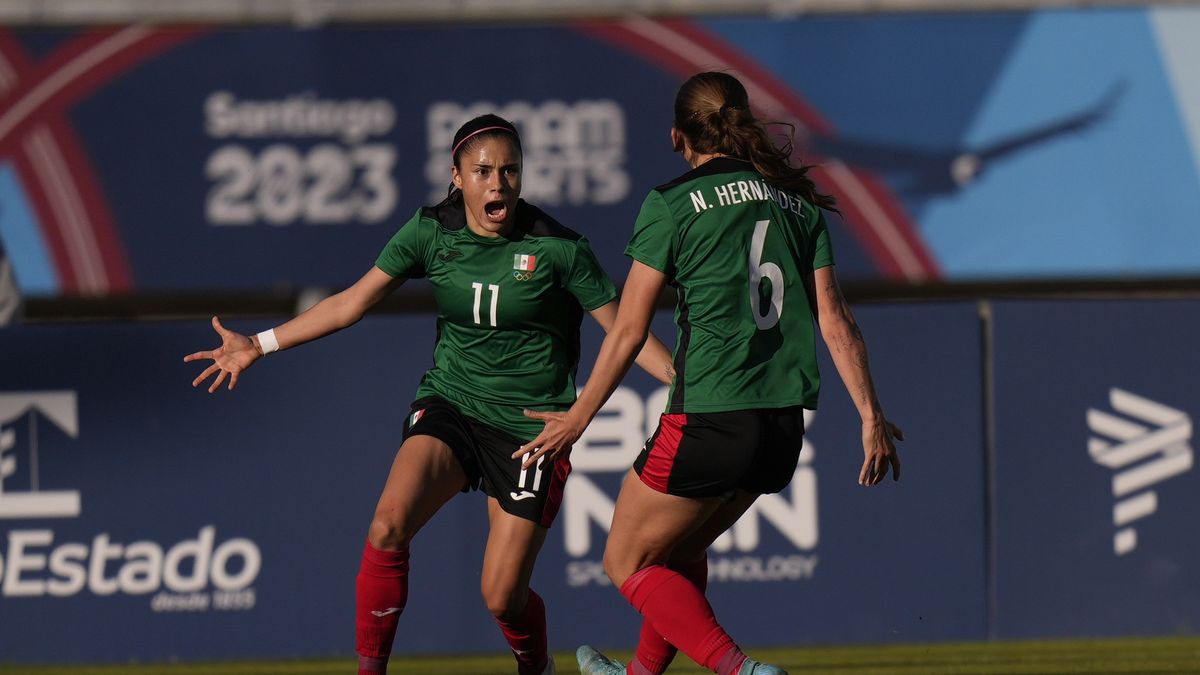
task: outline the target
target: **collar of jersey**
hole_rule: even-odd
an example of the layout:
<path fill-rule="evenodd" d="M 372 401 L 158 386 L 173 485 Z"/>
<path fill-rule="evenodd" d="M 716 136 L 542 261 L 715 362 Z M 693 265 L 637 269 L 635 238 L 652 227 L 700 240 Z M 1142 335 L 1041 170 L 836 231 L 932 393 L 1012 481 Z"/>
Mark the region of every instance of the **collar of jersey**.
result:
<path fill-rule="evenodd" d="M 476 233 L 467 225 L 462 228 L 463 236 L 474 242 L 487 245 L 501 245 L 520 240 L 523 236 L 518 225 L 514 224 L 508 234 L 495 237 L 485 237 Z"/>

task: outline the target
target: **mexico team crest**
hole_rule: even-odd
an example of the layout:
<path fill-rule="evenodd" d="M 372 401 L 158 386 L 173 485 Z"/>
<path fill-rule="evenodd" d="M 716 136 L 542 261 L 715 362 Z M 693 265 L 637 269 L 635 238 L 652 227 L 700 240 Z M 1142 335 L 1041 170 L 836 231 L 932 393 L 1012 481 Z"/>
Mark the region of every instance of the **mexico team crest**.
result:
<path fill-rule="evenodd" d="M 531 279 L 536 266 L 537 258 L 533 255 L 514 254 L 514 269 L 513 276 L 519 281 L 525 281 Z"/>

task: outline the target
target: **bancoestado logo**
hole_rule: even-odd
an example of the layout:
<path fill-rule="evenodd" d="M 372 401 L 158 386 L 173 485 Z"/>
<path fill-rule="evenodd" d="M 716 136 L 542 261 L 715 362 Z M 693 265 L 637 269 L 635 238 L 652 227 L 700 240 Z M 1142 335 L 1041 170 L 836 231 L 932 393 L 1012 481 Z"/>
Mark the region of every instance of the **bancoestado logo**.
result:
<path fill-rule="evenodd" d="M 1131 524 L 1158 511 L 1158 497 L 1152 486 L 1190 470 L 1193 464 L 1193 451 L 1189 442 L 1192 436 L 1192 419 L 1184 412 L 1118 388 L 1112 388 L 1109 393 L 1109 403 L 1116 414 L 1093 408 L 1087 410 L 1087 425 L 1095 435 L 1088 439 L 1088 453 L 1095 462 L 1115 471 L 1112 481 L 1112 492 L 1115 502 L 1112 512 L 1113 524 L 1117 529 L 1113 537 L 1113 548 L 1116 555 L 1125 555 L 1135 550 L 1138 544 L 1137 531 Z"/>
<path fill-rule="evenodd" d="M 450 154 L 454 134 L 463 123 L 479 115 L 493 113 L 513 122 L 520 132 L 523 152 L 522 197 L 538 205 L 605 205 L 620 202 L 629 194 L 631 181 L 623 166 L 626 160 L 626 137 L 625 117 L 621 106 L 612 100 L 582 100 L 571 103 L 549 99 L 537 104 L 526 101 L 514 101 L 498 106 L 489 102 L 476 102 L 465 105 L 452 102 L 434 102 L 427 110 L 428 159 L 425 173 L 430 186 L 429 203 L 437 203 L 445 197 L 449 182 Z"/>
<path fill-rule="evenodd" d="M 98 533 L 85 542 L 60 541 L 52 528 L 7 529 L 0 552 L 0 598 L 72 597 L 87 591 L 97 596 L 153 594 L 149 606 L 156 612 L 252 609 L 256 603 L 253 585 L 262 567 L 262 554 L 257 545 L 249 539 L 235 538 L 218 542 L 216 525 L 204 525 L 195 537 L 164 545 L 149 539 L 127 543 L 114 542 L 109 533 Z M 47 421 L 69 438 L 79 438 L 76 392 L 70 391 L 0 393 L 0 523 L 49 518 L 76 518 L 82 514 L 81 492 L 73 490 L 39 490 L 38 452 L 39 421 Z M 17 451 L 24 445 L 28 450 L 28 470 L 20 473 L 28 476 L 30 489 L 24 492 L 4 491 L 4 480 L 19 474 Z M 18 443 L 18 427 L 25 429 L 28 445 Z"/>
<path fill-rule="evenodd" d="M 669 390 L 661 387 L 644 399 L 635 391 L 626 387 L 619 387 L 573 448 L 571 456 L 573 471 L 565 489 L 558 525 L 564 533 L 566 552 L 574 559 L 566 564 L 565 575 L 568 585 L 575 587 L 610 583 L 602 568 L 603 538 L 594 538 L 595 526 L 607 533 L 613 516 L 616 492 L 604 489 L 590 477 L 602 474 L 620 475 L 627 471 L 657 424 L 659 414 L 665 407 Z M 762 496 L 731 529 L 722 535 L 710 549 L 709 564 L 710 582 L 771 582 L 813 579 L 819 558 L 814 552 L 818 542 L 817 475 L 812 462 L 816 451 L 806 438 L 799 464 L 788 488 L 780 494 Z M 763 521 L 779 532 L 793 550 L 760 551 Z M 815 413 L 805 411 L 805 427 L 810 427 Z"/>

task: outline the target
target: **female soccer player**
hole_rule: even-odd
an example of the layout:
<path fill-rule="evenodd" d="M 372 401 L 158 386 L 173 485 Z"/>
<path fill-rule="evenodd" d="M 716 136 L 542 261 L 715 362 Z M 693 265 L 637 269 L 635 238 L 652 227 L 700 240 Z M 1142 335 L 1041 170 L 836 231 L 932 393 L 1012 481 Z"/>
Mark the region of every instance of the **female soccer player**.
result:
<path fill-rule="evenodd" d="M 450 196 L 440 204 L 419 210 L 390 240 L 371 269 L 358 282 L 280 326 L 249 337 L 227 330 L 213 317 L 222 347 L 189 355 L 184 360 L 214 360 L 193 382 L 194 387 L 216 374 L 208 390 L 214 393 L 227 378 L 232 390 L 242 372 L 266 354 L 313 340 L 356 323 L 368 309 L 409 278 L 429 277 L 439 310 L 434 366 L 423 376 L 396 456 L 371 523 L 356 583 L 356 624 L 360 674 L 385 672 L 400 614 L 407 603 L 409 544 L 424 524 L 456 493 L 478 488 L 488 495 L 489 535 L 484 554 L 481 586 L 484 599 L 516 656 L 519 675 L 555 673 L 548 651 L 544 603 L 529 585 L 536 557 L 558 510 L 570 466 L 564 445 L 526 465 L 509 455 L 541 429 L 541 423 L 523 416 L 523 409 L 563 410 L 574 401 L 580 322 L 585 309 L 607 330 L 617 316 L 616 291 L 584 239 L 520 198 L 522 156 L 520 141 L 514 125 L 494 115 L 484 115 L 463 124 L 453 139 Z M 651 339 L 642 364 L 665 384 L 670 380 L 671 357 L 661 343 Z"/>
<path fill-rule="evenodd" d="M 875 393 L 863 338 L 838 287 L 822 208 L 833 208 L 833 199 L 817 193 L 805 169 L 789 166 L 790 145 L 778 149 L 751 111 L 745 89 L 733 75 L 710 72 L 691 77 L 677 93 L 671 138 L 693 170 L 650 192 L 643 205 L 626 252 L 633 259 L 615 325 L 604 340 L 594 370 L 577 401 L 566 413 L 527 413 L 547 422 L 543 433 L 519 450 L 531 465 L 541 452 L 554 453 L 576 441 L 615 387 L 645 339 L 659 290 L 669 281 L 677 286 L 675 376 L 665 414 L 621 487 L 604 556 L 606 574 L 644 618 L 635 660 L 626 668 L 584 645 L 577 654 L 583 674 L 664 673 L 677 648 L 705 667 L 723 675 L 777 675 L 785 671 L 747 658 L 716 620 L 704 594 L 707 575 L 706 548 L 762 494 L 780 492 L 792 478 L 803 440 L 803 408 L 816 408 L 818 389 L 813 317 L 862 418 L 864 458 L 859 484 L 876 485 L 891 468 L 898 480 L 900 464 L 891 438 L 901 439 L 900 430 L 886 420 Z"/>

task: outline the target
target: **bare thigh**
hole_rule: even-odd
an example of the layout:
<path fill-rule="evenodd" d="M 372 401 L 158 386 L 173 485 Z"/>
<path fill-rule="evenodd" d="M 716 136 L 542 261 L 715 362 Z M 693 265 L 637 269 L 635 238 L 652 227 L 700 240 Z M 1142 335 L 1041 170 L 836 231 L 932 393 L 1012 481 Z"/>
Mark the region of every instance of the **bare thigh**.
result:
<path fill-rule="evenodd" d="M 613 520 L 604 554 L 605 568 L 614 584 L 619 588 L 629 576 L 648 566 L 667 562 L 673 550 L 701 527 L 722 506 L 719 498 L 694 499 L 660 493 L 645 485 L 632 469 L 625 478 L 616 503 Z"/>
<path fill-rule="evenodd" d="M 368 536 L 371 545 L 382 550 L 395 550 L 408 548 L 412 539 L 440 508 L 467 485 L 468 478 L 449 447 L 443 442 L 431 436 L 414 435 L 406 439 L 397 453 L 377 505 Z"/>
<path fill-rule="evenodd" d="M 520 612 L 526 604 L 530 581 L 538 555 L 545 540 L 548 530 L 534 522 L 511 514 L 503 510 L 496 499 L 488 497 L 489 534 L 485 551 L 481 582 L 481 591 L 489 610 L 494 616 L 505 618 Z"/>
<path fill-rule="evenodd" d="M 705 556 L 707 550 L 717 538 L 735 524 L 760 495 L 739 490 L 733 499 L 720 505 L 706 520 L 675 546 L 669 555 L 668 562 L 681 564 L 698 560 Z"/>

